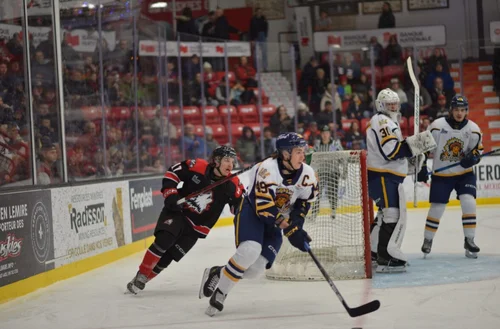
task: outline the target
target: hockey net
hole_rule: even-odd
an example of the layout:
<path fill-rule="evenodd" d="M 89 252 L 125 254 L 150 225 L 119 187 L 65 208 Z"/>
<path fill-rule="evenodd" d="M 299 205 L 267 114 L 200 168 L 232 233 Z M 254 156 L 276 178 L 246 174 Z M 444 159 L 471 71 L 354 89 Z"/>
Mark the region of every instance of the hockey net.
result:
<path fill-rule="evenodd" d="M 320 192 L 317 202 L 313 203 L 304 224 L 304 228 L 313 240 L 310 244 L 312 250 L 332 279 L 358 279 L 371 277 L 371 256 L 369 235 L 370 225 L 373 218 L 373 209 L 368 197 L 366 158 L 366 151 L 339 151 L 335 152 L 317 152 L 312 155 L 311 165 L 318 175 Z M 271 269 L 266 272 L 267 278 L 279 280 L 324 280 L 323 276 L 308 253 L 299 250 L 290 245 L 287 238 L 283 238 L 283 244 Z"/>

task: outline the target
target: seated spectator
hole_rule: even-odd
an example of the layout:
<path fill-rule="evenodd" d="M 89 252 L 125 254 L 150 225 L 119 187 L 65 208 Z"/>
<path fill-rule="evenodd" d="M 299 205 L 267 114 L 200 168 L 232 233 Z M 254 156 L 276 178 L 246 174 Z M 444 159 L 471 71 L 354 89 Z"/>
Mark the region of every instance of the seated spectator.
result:
<path fill-rule="evenodd" d="M 161 160 L 159 157 L 154 157 L 152 161 L 152 165 L 150 166 L 146 166 L 143 168 L 143 172 L 155 173 L 159 174 L 163 174 L 165 171 L 165 167 L 162 165 Z"/>
<path fill-rule="evenodd" d="M 303 136 L 304 138 L 311 147 L 314 147 L 315 144 L 315 140 L 319 138 L 320 134 L 317 123 L 315 121 L 311 122 L 307 128 L 304 132 Z"/>
<path fill-rule="evenodd" d="M 213 130 L 211 127 L 207 126 L 206 128 L 205 126 L 205 133 L 207 148 L 207 157 L 209 157 L 216 148 L 220 146 L 220 144 L 214 139 L 213 134 Z"/>
<path fill-rule="evenodd" d="M 454 82 L 449 72 L 444 71 L 443 69 L 443 65 L 439 62 L 437 62 L 434 71 L 428 74 L 427 78 L 426 76 L 425 86 L 428 90 L 432 90 L 436 78 L 441 78 L 443 82 L 443 89 L 448 91 L 450 90 L 454 90 Z"/>
<path fill-rule="evenodd" d="M 368 93 L 371 89 L 371 81 L 367 81 L 369 80 L 365 74 L 361 74 L 360 76 L 359 83 L 355 84 L 352 88 L 352 92 L 363 96 L 364 99 L 367 99 L 368 95 Z"/>
<path fill-rule="evenodd" d="M 286 109 L 284 105 L 280 105 L 276 110 L 276 112 L 271 116 L 270 121 L 270 127 L 272 131 L 275 136 L 288 132 L 292 130 L 292 120 L 288 114 Z"/>
<path fill-rule="evenodd" d="M 249 87 L 255 87 L 258 85 L 257 84 L 255 80 L 256 71 L 248 62 L 248 61 L 247 57 L 243 56 L 240 58 L 240 62 L 236 67 L 236 76 L 242 83 L 247 85 Z"/>
<path fill-rule="evenodd" d="M 345 135 L 345 131 L 341 128 L 340 124 L 334 123 L 330 123 L 329 126 L 333 137 L 334 135 L 336 139 L 343 140 Z"/>
<path fill-rule="evenodd" d="M 357 94 L 353 94 L 353 96 L 348 106 L 346 114 L 348 119 L 355 119 L 360 120 L 363 118 L 368 118 L 370 117 L 372 113 L 371 112 L 368 108 L 367 104 L 362 102 L 361 98 Z"/>
<path fill-rule="evenodd" d="M 342 101 L 351 99 L 352 94 L 352 88 L 350 84 L 348 84 L 348 81 L 346 76 L 342 76 L 339 78 L 340 84 L 340 85 L 337 89 L 338 94 Z"/>
<path fill-rule="evenodd" d="M 427 130 L 431 123 L 431 119 L 427 117 L 428 118 L 424 118 L 423 117 L 422 122 L 420 126 L 420 131 L 422 132 Z"/>
<path fill-rule="evenodd" d="M 41 148 L 39 154 L 40 163 L 38 167 L 38 183 L 42 185 L 54 184 L 60 182 L 60 178 L 58 173 L 56 164 L 58 156 L 57 148 L 52 142 L 49 137 L 43 137 L 41 140 Z"/>
<path fill-rule="evenodd" d="M 382 46 L 378 41 L 377 37 L 373 36 L 372 36 L 369 43 L 367 47 L 368 47 L 369 50 L 365 52 L 364 66 L 365 65 L 370 65 L 371 61 L 370 56 L 371 53 L 370 48 L 374 48 L 373 49 L 374 62 L 375 66 L 383 66 L 384 56 L 384 50 Z"/>
<path fill-rule="evenodd" d="M 422 87 L 421 82 L 422 81 L 418 80 L 418 83 L 420 87 L 420 103 L 419 101 L 420 109 L 420 114 L 423 115 L 429 115 L 428 112 L 431 108 L 432 104 L 432 99 L 429 93 L 426 88 Z M 415 90 L 412 86 L 407 92 L 407 96 L 409 107 L 410 105 L 410 110 L 415 108 L 414 107 L 415 95 Z"/>
<path fill-rule="evenodd" d="M 361 68 L 359 64 L 353 60 L 353 58 L 352 54 L 348 53 L 344 56 L 345 62 L 344 66 L 345 70 L 345 74 L 348 80 L 348 83 L 352 85 L 358 83 L 359 83 L 361 75 Z"/>
<path fill-rule="evenodd" d="M 398 42 L 397 37 L 396 35 L 392 35 L 389 40 L 389 42 L 386 48 L 385 49 L 385 65 L 400 65 L 403 63 L 402 54 L 402 49 Z"/>
<path fill-rule="evenodd" d="M 433 51 L 433 55 L 430 56 L 427 60 L 427 70 L 428 72 L 432 72 L 435 68 L 438 62 L 439 63 L 443 66 L 443 71 L 448 72 L 449 72 L 449 65 L 447 59 L 447 58 L 444 53 L 439 48 L 435 48 Z"/>
<path fill-rule="evenodd" d="M 200 59 L 197 54 L 193 54 L 190 59 L 185 65 L 183 70 L 184 76 L 184 77 L 187 81 L 191 81 L 195 79 L 196 75 L 201 73 L 200 68 Z"/>
<path fill-rule="evenodd" d="M 229 88 L 230 92 L 229 96 L 228 94 L 227 96 L 227 84 L 226 86 L 227 81 L 225 77 L 224 76 L 216 88 L 216 92 L 215 94 L 216 100 L 220 105 L 224 105 L 228 103 L 228 100 L 231 104 L 231 88 Z"/>
<path fill-rule="evenodd" d="M 435 77 L 433 88 L 429 89 L 432 101 L 434 106 L 437 106 L 437 102 L 438 98 L 440 95 L 444 95 L 446 98 L 446 106 L 449 107 L 450 105 L 451 100 L 456 93 L 453 89 L 448 89 L 444 88 L 443 78 L 439 77 Z"/>
<path fill-rule="evenodd" d="M 210 87 L 211 87 L 218 84 L 220 82 L 219 81 L 216 74 L 213 71 L 212 66 L 210 63 L 206 62 L 203 64 L 204 76 L 204 81 L 208 83 Z"/>
<path fill-rule="evenodd" d="M 391 79 L 391 84 L 390 89 L 397 93 L 400 100 L 401 110 L 400 110 L 403 116 L 408 117 L 409 117 L 413 114 L 413 110 L 410 106 L 408 102 L 408 99 L 406 94 L 402 88 L 400 82 L 398 78 L 395 78 Z"/>
<path fill-rule="evenodd" d="M 242 131 L 242 135 L 236 142 L 235 149 L 239 155 L 240 159 L 245 163 L 245 167 L 256 162 L 260 156 L 259 144 L 252 129 L 248 126 L 244 126 Z"/>
<path fill-rule="evenodd" d="M 449 112 L 449 110 L 446 104 L 447 103 L 446 96 L 442 95 L 438 96 L 437 104 L 433 104 L 433 105 L 428 112 L 429 117 L 433 120 L 434 120 L 441 117 L 447 117 Z"/>
<path fill-rule="evenodd" d="M 264 130 L 264 156 L 267 157 L 273 154 L 276 150 L 276 145 L 275 147 L 276 142 L 276 138 L 274 137 L 273 136 L 270 127 L 265 127 Z"/>
<path fill-rule="evenodd" d="M 198 106 L 202 105 L 202 90 L 201 73 L 196 73 L 194 81 L 189 81 L 187 87 L 186 94 L 189 98 L 187 104 L 193 106 Z M 205 104 L 213 106 L 217 106 L 218 102 L 210 97 L 208 91 L 208 83 L 204 82 L 203 84 L 205 99 Z"/>
<path fill-rule="evenodd" d="M 343 149 L 341 142 L 338 138 L 338 136 L 335 140 L 332 136 L 330 128 L 328 125 L 324 125 L 321 130 L 320 134 L 320 138 L 315 140 L 314 146 L 314 150 L 317 152 L 342 151 Z"/>
<path fill-rule="evenodd" d="M 195 135 L 194 131 L 194 126 L 189 123 L 185 125 L 184 130 L 183 142 L 186 153 L 186 157 L 191 159 L 200 158 L 205 158 L 204 151 L 204 140 L 200 137 Z"/>
<path fill-rule="evenodd" d="M 358 142 L 360 149 L 366 149 L 365 137 L 360 131 L 358 122 L 352 122 L 349 130 L 345 135 L 343 139 L 347 149 L 354 149 L 353 144 L 354 142 Z"/>
<path fill-rule="evenodd" d="M 303 133 L 304 129 L 308 126 L 310 122 L 314 121 L 313 115 L 310 113 L 308 108 L 306 104 L 300 102 L 298 106 L 297 123 L 298 121 L 298 131 L 299 133 Z M 295 117 L 290 124 L 294 124 Z"/>
<path fill-rule="evenodd" d="M 328 83 L 327 87 L 323 96 L 321 100 L 320 107 L 322 110 L 325 106 L 325 102 L 330 101 L 334 106 L 335 110 L 339 111 L 340 113 L 342 106 L 342 101 L 340 97 L 338 92 L 336 92 L 335 92 L 334 101 L 333 101 L 331 93 L 332 93 L 332 84 Z M 333 88 L 335 89 L 333 90 L 337 91 L 337 85 L 334 84 Z"/>
<path fill-rule="evenodd" d="M 321 112 L 315 114 L 315 120 L 318 124 L 318 126 L 322 127 L 331 123 L 333 123 L 333 106 L 331 102 L 330 101 L 326 101 L 324 106 L 326 107 L 322 108 Z M 340 122 L 341 118 L 340 117 L 341 114 L 340 111 L 336 113 L 336 122 Z"/>
<path fill-rule="evenodd" d="M 12 86 L 12 80 L 8 73 L 8 68 L 6 63 L 0 63 L 0 95 L 5 94 L 7 93 Z"/>

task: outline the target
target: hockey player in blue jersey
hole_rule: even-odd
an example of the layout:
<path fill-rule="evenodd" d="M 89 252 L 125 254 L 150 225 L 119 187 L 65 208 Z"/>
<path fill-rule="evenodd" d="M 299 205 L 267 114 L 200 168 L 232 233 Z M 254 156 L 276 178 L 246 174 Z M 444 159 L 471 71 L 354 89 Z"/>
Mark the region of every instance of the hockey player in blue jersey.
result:
<path fill-rule="evenodd" d="M 236 251 L 225 266 L 216 266 L 205 269 L 200 290 L 200 297 L 210 297 L 209 306 L 206 313 L 211 316 L 223 310 L 223 305 L 227 295 L 238 281 L 244 278 L 255 278 L 271 267 L 281 246 L 283 233 L 293 246 L 305 252 L 305 243 L 311 241 L 308 235 L 303 229 L 303 224 L 311 205 L 317 196 L 317 180 L 314 170 L 308 165 L 304 163 L 307 144 L 300 134 L 292 133 L 286 133 L 278 136 L 276 143 L 277 155 L 258 164 L 250 176 L 250 182 L 248 193 L 243 199 L 234 218 Z"/>

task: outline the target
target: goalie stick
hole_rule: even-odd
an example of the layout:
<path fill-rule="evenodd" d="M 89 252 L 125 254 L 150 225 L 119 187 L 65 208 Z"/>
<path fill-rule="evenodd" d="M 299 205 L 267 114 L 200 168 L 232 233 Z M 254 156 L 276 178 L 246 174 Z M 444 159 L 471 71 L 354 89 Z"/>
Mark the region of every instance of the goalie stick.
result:
<path fill-rule="evenodd" d="M 356 317 L 364 315 L 375 311 L 379 309 L 380 305 L 379 300 L 374 300 L 370 302 L 354 308 L 350 308 L 330 277 L 322 265 L 312 251 L 310 245 L 305 241 L 305 248 L 328 283 L 348 313 L 352 317 Z"/>
<path fill-rule="evenodd" d="M 273 154 L 254 164 L 238 172 L 232 174 L 224 178 L 219 180 L 216 182 L 190 194 L 185 197 L 180 199 L 177 201 L 177 205 L 180 205 L 186 202 L 186 200 L 192 198 L 196 196 L 204 193 L 230 180 L 235 177 L 244 173 L 252 169 L 256 165 L 274 156 L 274 154 Z"/>
<path fill-rule="evenodd" d="M 446 170 L 457 166 L 460 165 L 460 162 L 458 162 L 453 164 L 434 170 L 436 171 L 430 172 L 427 174 L 430 175 L 441 172 Z M 500 149 L 496 149 L 482 154 L 480 157 L 481 158 L 486 156 L 493 155 L 499 151 L 500 151 Z"/>
<path fill-rule="evenodd" d="M 419 133 L 420 120 L 419 116 L 420 110 L 420 88 L 414 71 L 411 57 L 408 57 L 407 62 L 408 72 L 414 88 L 414 135 Z M 417 206 L 417 175 L 419 171 L 418 165 L 415 165 L 415 170 L 413 180 L 414 178 L 414 200 L 413 200 L 415 209 Z M 423 155 L 417 155 L 415 163 L 418 164 L 419 162 L 419 157 Z"/>

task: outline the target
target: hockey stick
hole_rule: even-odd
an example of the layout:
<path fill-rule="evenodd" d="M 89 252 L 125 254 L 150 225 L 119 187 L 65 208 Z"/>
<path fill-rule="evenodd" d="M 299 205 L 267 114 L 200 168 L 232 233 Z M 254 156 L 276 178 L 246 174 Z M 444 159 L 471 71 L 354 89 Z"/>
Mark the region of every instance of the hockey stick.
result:
<path fill-rule="evenodd" d="M 453 164 L 434 170 L 436 171 L 430 172 L 427 174 L 430 175 L 441 172 L 446 170 L 457 166 L 460 165 L 460 162 L 458 162 Z M 482 154 L 480 157 L 481 158 L 487 156 L 492 155 L 499 151 L 500 151 L 500 149 L 496 149 Z"/>
<path fill-rule="evenodd" d="M 414 135 L 419 133 L 420 119 L 419 120 L 420 104 L 420 87 L 416 78 L 412 63 L 411 57 L 408 57 L 407 62 L 408 72 L 414 88 Z M 417 206 L 417 175 L 419 170 L 418 166 L 419 160 L 420 155 L 417 154 L 415 164 L 414 187 L 414 200 L 413 200 L 415 209 Z"/>
<path fill-rule="evenodd" d="M 177 205 L 180 205 L 186 202 L 186 200 L 192 198 L 196 196 L 204 193 L 216 187 L 225 183 L 233 178 L 242 174 L 250 170 L 256 166 L 258 164 L 274 156 L 275 155 L 271 155 L 260 161 L 238 172 L 234 173 L 219 180 L 214 183 L 209 185 L 182 198 L 177 202 Z"/>
<path fill-rule="evenodd" d="M 350 308 L 347 304 L 343 297 L 326 271 L 322 265 L 316 257 L 312 251 L 310 245 L 305 241 L 305 247 L 307 251 L 326 280 L 343 305 L 346 310 L 351 317 L 356 317 L 373 312 L 379 309 L 380 305 L 379 300 L 374 300 L 368 303 L 355 308 Z"/>

